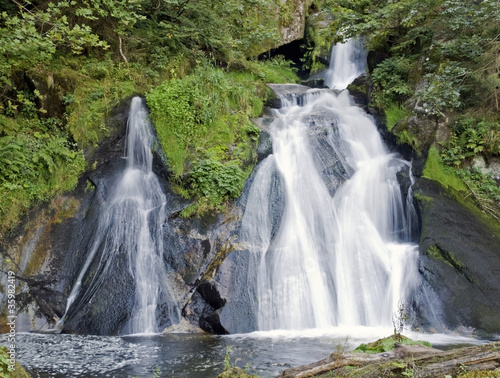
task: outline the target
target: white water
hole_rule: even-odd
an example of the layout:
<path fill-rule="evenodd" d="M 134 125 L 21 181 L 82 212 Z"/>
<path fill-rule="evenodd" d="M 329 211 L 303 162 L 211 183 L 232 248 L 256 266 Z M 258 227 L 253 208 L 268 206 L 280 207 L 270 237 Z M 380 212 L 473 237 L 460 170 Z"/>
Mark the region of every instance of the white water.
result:
<path fill-rule="evenodd" d="M 123 333 L 158 333 L 156 314 L 160 295 L 167 304 L 170 319 L 179 319 L 179 310 L 170 298 L 169 290 L 166 280 L 166 272 L 162 257 L 163 247 L 162 226 L 165 221 L 165 210 L 166 198 L 161 188 L 156 175 L 152 172 L 152 155 L 151 150 L 153 142 L 148 114 L 140 98 L 135 96 L 131 103 L 127 128 L 126 151 L 126 167 L 102 209 L 96 234 L 91 249 L 68 298 L 66 312 L 56 327 L 61 329 L 66 316 L 77 298 L 83 294 L 84 301 L 91 300 L 91 294 L 81 293 L 83 280 L 97 255 L 101 250 L 99 265 L 102 273 L 94 275 L 86 291 L 91 293 L 101 285 L 106 278 L 106 272 L 114 260 L 125 253 L 128 260 L 129 274 L 133 277 L 135 289 L 134 310 Z M 113 277 L 109 277 L 105 285 L 114 285 Z"/>
<path fill-rule="evenodd" d="M 366 71 L 366 51 L 359 45 L 363 43 L 358 40 L 349 39 L 345 43 L 335 45 L 332 49 L 330 60 L 330 67 L 325 76 L 325 83 L 329 88 L 343 90 L 356 78 Z"/>
<path fill-rule="evenodd" d="M 273 144 L 273 153 L 261 163 L 251 188 L 242 225 L 241 237 L 248 243 L 257 273 L 255 308 L 259 330 L 301 330 L 317 328 L 369 326 L 391 329 L 393 316 L 400 300 L 407 300 L 419 281 L 417 266 L 418 248 L 408 241 L 413 215 L 411 201 L 404 205 L 396 174 L 403 169 L 409 170 L 409 163 L 386 151 L 372 118 L 351 103 L 348 90 L 337 94 L 327 90 L 304 95 L 299 101 L 282 99 L 283 106 L 276 114 L 276 119 L 270 127 Z M 271 212 L 273 184 L 276 174 L 280 178 L 285 205 L 274 236 Z M 335 164 L 342 166 L 347 180 L 338 179 L 339 184 L 332 191 L 325 183 L 325 170 Z M 330 77 L 344 79 L 347 71 L 337 58 L 331 69 Z M 337 88 L 348 84 L 334 82 L 330 85 Z M 352 65 L 347 58 L 343 64 Z"/>

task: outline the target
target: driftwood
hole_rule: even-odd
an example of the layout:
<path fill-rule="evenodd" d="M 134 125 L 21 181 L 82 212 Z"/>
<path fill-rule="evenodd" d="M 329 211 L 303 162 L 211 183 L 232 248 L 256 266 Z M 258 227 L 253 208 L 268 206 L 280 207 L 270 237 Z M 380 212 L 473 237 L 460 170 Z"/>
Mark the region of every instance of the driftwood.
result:
<path fill-rule="evenodd" d="M 355 353 L 335 353 L 324 359 L 312 364 L 285 370 L 279 377 L 313 377 L 317 376 L 364 377 L 387 377 L 391 376 L 436 377 L 454 376 L 471 371 L 491 371 L 491 375 L 481 375 L 487 377 L 497 377 L 500 373 L 500 341 L 489 344 L 445 351 L 430 348 L 420 345 L 407 345 L 397 344 L 394 350 L 387 352 L 375 354 Z"/>

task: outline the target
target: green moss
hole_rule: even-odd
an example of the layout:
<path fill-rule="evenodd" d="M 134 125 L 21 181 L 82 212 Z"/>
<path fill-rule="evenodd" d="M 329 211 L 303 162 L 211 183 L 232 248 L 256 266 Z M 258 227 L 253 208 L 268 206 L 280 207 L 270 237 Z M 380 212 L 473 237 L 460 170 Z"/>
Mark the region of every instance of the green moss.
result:
<path fill-rule="evenodd" d="M 442 162 L 438 151 L 435 147 L 431 147 L 429 152 L 423 174 L 424 177 L 434 180 L 438 182 L 446 188 L 452 188 L 458 191 L 466 191 L 467 189 L 465 185 L 462 181 L 453 170 L 452 168 L 444 166 Z"/>
<path fill-rule="evenodd" d="M 396 103 L 391 103 L 391 105 L 385 109 L 384 110 L 386 118 L 386 125 L 388 130 L 391 131 L 398 121 L 402 120 L 408 117 L 409 113 L 405 107 L 400 105 Z"/>
<path fill-rule="evenodd" d="M 450 266 L 456 268 L 463 269 L 465 266 L 457 260 L 453 253 L 442 251 L 439 247 L 435 245 L 432 245 L 427 248 L 427 254 L 431 257 L 435 259 L 443 260 L 445 262 Z"/>
<path fill-rule="evenodd" d="M 368 344 L 362 344 L 355 349 L 354 352 L 359 352 L 373 354 L 378 353 L 387 352 L 395 348 L 395 344 L 414 345 L 423 345 L 429 347 L 431 347 L 430 343 L 426 341 L 415 341 L 403 336 L 396 337 L 393 335 Z"/>
<path fill-rule="evenodd" d="M 443 259 L 443 257 L 439 249 L 436 245 L 432 245 L 427 248 L 427 255 L 436 259 Z"/>
<path fill-rule="evenodd" d="M 72 70 L 66 67 L 56 72 L 57 75 L 71 77 L 72 81 L 71 85 L 76 89 L 67 95 L 64 100 L 68 114 L 68 129 L 79 146 L 83 148 L 90 146 L 94 146 L 105 137 L 110 135 L 111 131 L 105 123 L 105 119 L 109 115 L 112 108 L 119 103 L 122 99 L 145 91 L 148 79 L 143 76 L 139 67 L 130 69 L 115 63 L 110 58 L 103 60 L 92 59 L 86 60 L 81 60 L 79 69 Z"/>

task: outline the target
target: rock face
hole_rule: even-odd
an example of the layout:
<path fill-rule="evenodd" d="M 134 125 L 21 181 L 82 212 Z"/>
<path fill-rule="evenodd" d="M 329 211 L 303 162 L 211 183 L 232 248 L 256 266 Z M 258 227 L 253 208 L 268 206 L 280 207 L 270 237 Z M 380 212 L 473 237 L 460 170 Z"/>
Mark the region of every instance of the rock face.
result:
<path fill-rule="evenodd" d="M 15 272 L 17 285 L 16 292 L 18 319 L 18 331 L 49 329 L 64 313 L 68 291 L 85 258 L 84 251 L 86 228 L 92 228 L 96 222 L 84 222 L 99 217 L 99 208 L 93 203 L 103 189 L 100 184 L 102 177 L 111 175 L 123 165 L 123 142 L 128 111 L 129 99 L 117 107 L 107 123 L 114 131 L 113 136 L 104 141 L 95 155 L 96 167 L 81 177 L 76 189 L 71 193 L 54 199 L 51 203 L 35 209 L 26 217 L 24 222 L 15 230 L 10 238 L 4 239 L 0 247 L 3 257 L 0 268 L 4 271 L 11 270 Z M 6 277 L 2 273 L 2 284 Z M 0 311 L 5 312 L 7 308 L 3 307 Z M 113 127 L 119 123 L 121 127 Z"/>
<path fill-rule="evenodd" d="M 420 269 L 423 279 L 431 285 L 442 304 L 443 317 L 446 325 L 451 328 L 463 326 L 473 327 L 479 335 L 498 333 L 500 329 L 500 266 L 500 234 L 498 224 L 491 223 L 477 210 L 472 209 L 458 201 L 455 196 L 436 182 L 421 177 L 415 186 L 415 190 L 421 221 L 421 231 L 420 248 L 421 254 Z"/>
<path fill-rule="evenodd" d="M 295 40 L 301 39 L 304 37 L 305 27 L 305 19 L 310 2 L 309 0 L 281 0 L 281 6 L 284 12 L 282 12 L 284 17 L 281 20 L 281 27 L 280 31 L 281 37 L 281 45 L 289 43 Z"/>

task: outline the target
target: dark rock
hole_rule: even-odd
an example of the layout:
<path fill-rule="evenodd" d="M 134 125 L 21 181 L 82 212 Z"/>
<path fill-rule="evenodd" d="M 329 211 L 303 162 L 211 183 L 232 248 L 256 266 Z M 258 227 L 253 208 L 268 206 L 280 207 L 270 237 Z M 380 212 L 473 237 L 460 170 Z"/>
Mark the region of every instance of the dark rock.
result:
<path fill-rule="evenodd" d="M 301 86 L 302 85 L 312 88 L 328 88 L 325 83 L 323 78 L 311 79 L 312 78 L 309 79 L 301 82 Z"/>
<path fill-rule="evenodd" d="M 256 278 L 256 272 L 251 269 L 250 255 L 249 251 L 244 251 L 235 251 L 226 258 L 220 268 L 218 274 L 215 279 L 217 283 L 217 288 L 221 296 L 227 299 L 225 306 L 218 311 L 217 318 L 221 325 L 230 333 L 245 333 L 257 330 L 257 325 L 256 312 L 254 306 L 254 302 L 257 294 L 251 291 L 256 287 L 252 283 Z"/>
<path fill-rule="evenodd" d="M 451 328 L 463 326 L 475 328 L 478 334 L 500 333 L 500 283 L 498 279 L 500 272 L 500 235 L 498 223 L 489 220 L 476 209 L 459 199 L 459 195 L 431 180 L 420 178 L 415 186 L 415 190 L 421 226 L 420 253 L 421 253 L 420 269 L 423 279 L 429 283 L 442 304 L 444 322 Z"/>
<path fill-rule="evenodd" d="M 276 95 L 273 91 L 273 95 L 268 98 L 264 104 L 264 106 L 265 106 L 272 109 L 277 109 L 281 108 L 282 104 L 281 105 L 281 100 L 278 95 Z"/>
<path fill-rule="evenodd" d="M 64 90 L 58 81 L 56 82 L 52 73 L 44 71 L 32 70 L 29 78 L 33 86 L 40 94 L 40 98 L 37 98 L 37 106 L 46 111 L 40 115 L 43 117 L 50 118 L 50 117 L 57 118 L 63 118 L 65 107 L 63 103 L 63 96 Z"/>
<path fill-rule="evenodd" d="M 205 301 L 208 304 L 215 309 L 219 309 L 223 307 L 226 303 L 226 299 L 222 298 L 221 297 L 214 284 L 209 282 L 204 282 L 198 286 L 197 290 Z"/>
<path fill-rule="evenodd" d="M 258 160 L 259 162 L 268 156 L 272 153 L 272 142 L 271 135 L 266 131 L 262 130 L 260 133 L 258 144 L 257 151 Z"/>
<path fill-rule="evenodd" d="M 397 135 L 405 131 L 415 138 L 415 140 L 418 145 L 412 146 L 421 151 L 427 151 L 431 145 L 434 143 L 438 125 L 435 120 L 428 118 L 417 117 L 412 115 L 405 120 L 397 123 L 394 127 L 392 132 Z"/>
<path fill-rule="evenodd" d="M 221 324 L 219 314 L 221 310 L 210 311 L 210 307 L 207 306 L 200 320 L 200 326 L 204 331 L 212 333 L 221 335 L 226 334 L 230 334 Z"/>
<path fill-rule="evenodd" d="M 370 50 L 369 52 L 368 50 L 367 60 L 367 64 L 369 72 L 371 73 L 375 67 L 379 64 L 384 60 L 390 56 L 388 52 L 388 50 L 383 51 L 381 50 L 373 51 L 375 50 Z"/>
<path fill-rule="evenodd" d="M 367 85 L 367 81 L 368 79 L 365 73 L 354 80 L 347 88 L 351 96 L 356 104 L 361 107 L 367 112 L 369 112 L 368 104 L 369 102 L 368 98 Z"/>
<path fill-rule="evenodd" d="M 53 289 L 44 287 L 32 286 L 30 288 L 30 293 L 38 305 L 39 309 L 47 319 L 59 319 L 64 314 L 67 297 L 62 293 Z"/>

